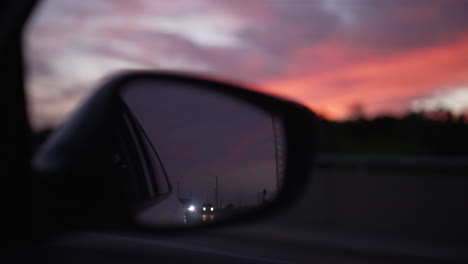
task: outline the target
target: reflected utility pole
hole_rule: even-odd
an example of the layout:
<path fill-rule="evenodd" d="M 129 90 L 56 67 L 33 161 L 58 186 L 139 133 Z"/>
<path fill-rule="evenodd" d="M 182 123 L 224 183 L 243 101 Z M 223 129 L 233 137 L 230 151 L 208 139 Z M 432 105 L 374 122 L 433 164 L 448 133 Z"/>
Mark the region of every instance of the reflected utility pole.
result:
<path fill-rule="evenodd" d="M 218 178 L 219 177 L 215 176 L 215 207 L 218 208 L 219 208 L 218 205 L 219 190 L 218 189 Z"/>

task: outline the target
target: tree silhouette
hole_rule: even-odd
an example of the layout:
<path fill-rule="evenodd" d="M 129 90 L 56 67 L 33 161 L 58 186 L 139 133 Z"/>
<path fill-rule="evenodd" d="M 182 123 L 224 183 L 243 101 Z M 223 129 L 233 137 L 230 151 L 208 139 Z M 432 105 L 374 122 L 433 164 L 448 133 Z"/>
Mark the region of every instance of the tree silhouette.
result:
<path fill-rule="evenodd" d="M 399 118 L 391 116 L 379 116 L 372 119 L 362 119 L 362 108 L 355 106 L 353 118 L 347 121 L 333 121 L 322 119 L 318 120 L 316 145 L 318 152 L 328 152 L 348 154 L 384 154 L 407 155 L 432 155 L 455 156 L 468 156 L 468 123 L 465 115 L 456 118 L 452 113 L 444 111 L 421 112 L 417 113 L 411 112 Z"/>

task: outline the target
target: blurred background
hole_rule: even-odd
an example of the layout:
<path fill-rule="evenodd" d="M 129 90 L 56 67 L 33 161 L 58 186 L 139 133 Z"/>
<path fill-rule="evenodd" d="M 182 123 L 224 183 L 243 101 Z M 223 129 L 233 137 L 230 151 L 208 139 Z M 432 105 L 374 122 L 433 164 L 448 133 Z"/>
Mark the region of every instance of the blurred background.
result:
<path fill-rule="evenodd" d="M 468 1 L 418 0 L 409 1 L 343 0 L 286 1 L 276 0 L 203 0 L 193 1 L 119 0 L 97 1 L 47 0 L 42 2 L 29 24 L 24 43 L 27 49 L 29 110 L 38 145 L 46 138 L 50 130 L 63 122 L 100 83 L 114 73 L 127 69 L 156 69 L 189 71 L 247 84 L 254 89 L 299 101 L 316 112 L 320 117 L 318 128 L 314 196 L 311 205 L 313 213 L 298 220 L 309 223 L 369 230 L 411 232 L 421 234 L 454 235 L 460 231 L 455 224 L 467 220 L 461 208 L 465 208 L 468 167 Z"/>

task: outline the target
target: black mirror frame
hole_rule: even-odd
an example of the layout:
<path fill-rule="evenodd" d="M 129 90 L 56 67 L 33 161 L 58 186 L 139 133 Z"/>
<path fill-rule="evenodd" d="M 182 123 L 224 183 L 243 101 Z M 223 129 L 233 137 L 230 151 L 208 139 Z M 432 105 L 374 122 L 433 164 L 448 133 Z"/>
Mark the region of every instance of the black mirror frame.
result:
<path fill-rule="evenodd" d="M 220 222 L 202 226 L 192 227 L 152 227 L 137 225 L 131 221 L 132 216 L 131 209 L 119 200 L 114 201 L 109 210 L 117 209 L 123 221 L 110 224 L 106 223 L 106 208 L 102 208 L 102 215 L 96 217 L 101 220 L 88 223 L 85 219 L 70 219 L 71 223 L 60 222 L 59 232 L 70 230 L 75 231 L 115 232 L 147 234 L 173 233 L 201 230 L 261 219 L 278 213 L 285 210 L 303 194 L 312 173 L 315 133 L 316 115 L 303 105 L 273 96 L 257 92 L 247 86 L 239 85 L 224 81 L 219 81 L 188 73 L 165 71 L 129 71 L 118 74 L 102 85 L 80 108 L 76 113 L 59 128 L 51 136 L 41 148 L 33 161 L 33 166 L 35 173 L 42 177 L 38 178 L 40 188 L 49 185 L 56 186 L 62 184 L 66 187 L 69 181 L 65 176 L 80 164 L 86 164 L 90 161 L 99 160 L 101 152 L 112 145 L 106 130 L 116 125 L 119 114 L 126 110 L 126 106 L 120 97 L 120 91 L 127 83 L 137 80 L 176 80 L 196 84 L 202 89 L 224 94 L 252 104 L 266 111 L 281 117 L 284 125 L 287 146 L 286 151 L 287 156 L 283 186 L 276 199 L 258 211 L 249 214 L 231 218 Z M 86 207 L 86 202 L 92 202 L 92 197 L 74 197 L 76 201 Z M 83 179 L 78 179 L 85 186 L 96 179 Z M 46 214 L 41 224 L 47 225 L 47 217 L 51 217 Z M 96 207 L 93 212 L 100 213 L 100 208 Z M 52 210 L 51 214 L 61 214 Z M 89 199 L 82 203 L 80 199 Z M 46 204 L 51 201 L 46 199 Z M 53 226 L 48 228 L 58 229 Z"/>
<path fill-rule="evenodd" d="M 121 74 L 106 84 L 115 87 L 118 95 L 125 85 L 137 80 L 162 80 L 179 81 L 194 84 L 201 89 L 230 96 L 249 103 L 265 111 L 280 116 L 285 125 L 286 146 L 286 163 L 283 187 L 276 198 L 269 204 L 255 212 L 231 218 L 220 222 L 207 225 L 192 227 L 148 227 L 142 226 L 138 227 L 133 231 L 141 231 L 148 233 L 172 232 L 181 230 L 185 232 L 189 229 L 210 228 L 259 219 L 270 216 L 288 208 L 293 203 L 304 193 L 309 178 L 312 171 L 314 146 L 316 115 L 303 105 L 273 96 L 257 92 L 248 87 L 224 81 L 219 81 L 193 74 L 167 71 L 134 71 Z M 125 105 L 121 98 L 120 103 Z"/>

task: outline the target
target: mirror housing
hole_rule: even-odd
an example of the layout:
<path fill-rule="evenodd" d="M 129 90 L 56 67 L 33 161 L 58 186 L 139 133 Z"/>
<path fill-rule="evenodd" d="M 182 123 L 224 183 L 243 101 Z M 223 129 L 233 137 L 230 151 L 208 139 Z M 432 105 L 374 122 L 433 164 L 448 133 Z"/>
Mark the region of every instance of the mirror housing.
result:
<path fill-rule="evenodd" d="M 33 166 L 38 175 L 34 184 L 34 223 L 56 231 L 75 229 L 148 230 L 148 226 L 137 224 L 134 204 L 128 198 L 128 187 L 119 158 L 115 156 L 118 146 L 117 142 L 123 128 L 123 112 L 128 111 L 120 96 L 121 90 L 126 84 L 140 80 L 176 81 L 198 86 L 205 91 L 221 94 L 249 104 L 281 118 L 283 124 L 286 144 L 286 166 L 281 190 L 274 201 L 254 212 L 233 217 L 213 225 L 225 224 L 265 217 L 288 207 L 302 194 L 311 171 L 314 141 L 314 125 L 317 117 L 308 109 L 302 105 L 249 89 L 242 86 L 188 74 L 164 72 L 135 71 L 120 74 L 106 83 L 94 93 L 72 117 L 53 133 L 34 157 Z M 174 193 L 174 186 L 170 185 L 169 191 Z M 163 228 L 167 231 L 172 228 Z"/>

